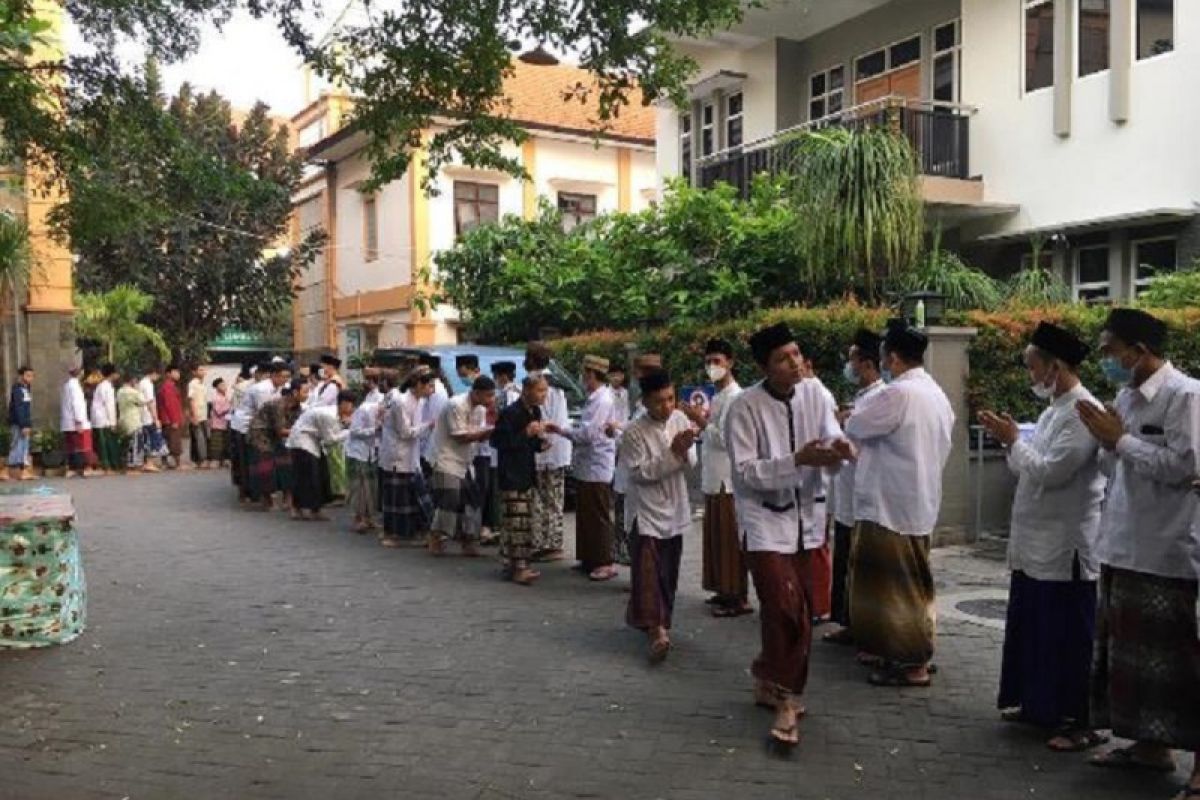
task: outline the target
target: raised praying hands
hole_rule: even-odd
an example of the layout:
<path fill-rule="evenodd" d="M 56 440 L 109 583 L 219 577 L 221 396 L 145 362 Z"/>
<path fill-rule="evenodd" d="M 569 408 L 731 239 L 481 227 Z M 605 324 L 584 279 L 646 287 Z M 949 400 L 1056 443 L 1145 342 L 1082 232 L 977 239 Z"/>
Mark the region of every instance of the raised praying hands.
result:
<path fill-rule="evenodd" d="M 1084 399 L 1075 404 L 1081 420 L 1090 433 L 1105 449 L 1113 450 L 1125 432 L 1124 424 L 1119 414 L 1112 407 L 1103 407 Z"/>
<path fill-rule="evenodd" d="M 978 418 L 980 423 L 991 436 L 1005 446 L 1010 446 L 1018 440 L 1020 431 L 1017 422 L 1007 413 L 1000 415 L 988 410 L 980 411 Z"/>
<path fill-rule="evenodd" d="M 689 429 L 676 434 L 671 443 L 670 448 L 677 458 L 681 460 L 686 460 L 690 449 L 696 441 L 696 431 Z"/>
<path fill-rule="evenodd" d="M 796 452 L 794 457 L 796 466 L 821 467 L 831 467 L 839 464 L 844 460 L 835 447 L 825 444 L 819 440 L 814 440 L 809 442 Z"/>

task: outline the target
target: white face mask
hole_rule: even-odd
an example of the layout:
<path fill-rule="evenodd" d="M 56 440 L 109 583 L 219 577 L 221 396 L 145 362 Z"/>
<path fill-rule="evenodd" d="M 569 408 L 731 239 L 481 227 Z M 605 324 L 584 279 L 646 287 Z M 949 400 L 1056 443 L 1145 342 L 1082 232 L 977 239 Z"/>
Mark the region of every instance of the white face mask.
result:
<path fill-rule="evenodd" d="M 1042 400 L 1049 400 L 1053 398 L 1055 393 L 1056 383 L 1055 377 L 1052 373 L 1048 380 L 1040 382 L 1036 382 L 1031 385 L 1031 390 L 1035 396 Z"/>
<path fill-rule="evenodd" d="M 706 372 L 708 377 L 712 382 L 717 383 L 721 381 L 727 376 L 728 372 L 727 368 L 719 365 L 714 364 L 706 366 Z"/>

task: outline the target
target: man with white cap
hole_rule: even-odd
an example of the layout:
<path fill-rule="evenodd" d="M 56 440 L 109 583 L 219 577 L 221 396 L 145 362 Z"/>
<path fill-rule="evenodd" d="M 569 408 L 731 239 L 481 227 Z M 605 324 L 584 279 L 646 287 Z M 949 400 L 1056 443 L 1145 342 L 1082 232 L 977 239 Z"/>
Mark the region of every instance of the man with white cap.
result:
<path fill-rule="evenodd" d="M 61 388 L 60 419 L 60 429 L 64 435 L 64 448 L 68 456 L 68 475 L 73 473 L 81 477 L 92 474 L 93 454 L 91 425 L 89 419 L 88 406 L 79 377 L 80 367 L 72 362 L 64 365 L 68 377 Z"/>

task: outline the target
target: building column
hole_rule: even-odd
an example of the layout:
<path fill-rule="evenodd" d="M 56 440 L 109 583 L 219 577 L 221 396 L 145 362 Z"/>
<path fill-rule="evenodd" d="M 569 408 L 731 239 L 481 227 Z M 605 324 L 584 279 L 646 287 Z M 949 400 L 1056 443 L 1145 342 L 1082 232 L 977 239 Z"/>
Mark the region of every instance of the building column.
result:
<path fill-rule="evenodd" d="M 617 211 L 624 213 L 632 210 L 632 151 L 625 147 L 619 147 L 616 152 L 617 160 Z"/>
<path fill-rule="evenodd" d="M 1119 302 L 1129 299 L 1133 294 L 1133 281 L 1128 229 L 1114 229 L 1109 232 L 1109 264 L 1110 298 L 1114 301 Z"/>
<path fill-rule="evenodd" d="M 1133 0 L 1111 0 L 1110 33 L 1109 116 L 1114 123 L 1123 123 L 1129 121 L 1131 104 L 1131 77 L 1133 61 L 1133 43 L 1135 32 Z"/>
<path fill-rule="evenodd" d="M 426 152 L 423 146 L 413 153 L 408 173 L 410 208 L 410 238 L 412 250 L 411 278 L 413 291 L 409 300 L 409 319 L 406 332 L 409 346 L 435 344 L 437 323 L 430 318 L 432 310 L 422 311 L 413 301 L 412 297 L 418 293 L 429 297 L 432 288 L 421 276 L 430 265 L 430 227 L 429 198 L 422 186 L 427 174 Z M 422 136 L 423 143 L 428 137 L 425 132 Z"/>
<path fill-rule="evenodd" d="M 536 139 L 531 136 L 522 144 L 522 163 L 529 177 L 523 184 L 523 218 L 527 221 L 533 220 L 537 215 L 538 205 L 537 176 L 537 156 Z"/>
<path fill-rule="evenodd" d="M 1072 99 L 1072 92 L 1075 64 L 1074 50 L 1075 36 L 1075 0 L 1054 0 L 1054 131 L 1057 136 L 1066 137 L 1071 135 Z"/>
<path fill-rule="evenodd" d="M 935 327 L 925 330 L 929 338 L 929 346 L 926 355 L 926 369 L 946 394 L 956 417 L 956 422 L 952 430 L 952 449 L 943 473 L 941 506 L 933 542 L 938 545 L 966 541 L 971 533 L 973 518 L 972 494 L 969 479 L 970 442 L 967 422 L 970 414 L 967 392 L 969 369 L 968 347 L 978 331 L 974 328 Z"/>
<path fill-rule="evenodd" d="M 325 169 L 325 182 L 326 222 L 325 226 L 328 236 L 325 248 L 325 314 L 324 348 L 334 350 L 337 346 L 337 337 L 335 307 L 337 291 L 337 259 L 339 242 L 337 204 L 338 199 L 337 186 L 337 164 L 327 163 Z"/>

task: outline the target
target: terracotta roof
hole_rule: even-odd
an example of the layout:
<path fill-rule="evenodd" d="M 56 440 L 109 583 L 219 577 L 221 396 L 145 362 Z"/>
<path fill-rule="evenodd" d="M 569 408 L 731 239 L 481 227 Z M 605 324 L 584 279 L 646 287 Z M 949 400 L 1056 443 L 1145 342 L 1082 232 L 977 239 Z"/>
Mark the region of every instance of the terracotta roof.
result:
<path fill-rule="evenodd" d="M 515 61 L 513 74 L 505 80 L 505 92 L 510 104 L 504 115 L 513 120 L 533 125 L 592 134 L 600 129 L 597 89 L 594 77 L 586 70 L 570 65 L 536 66 Z M 642 105 L 642 92 L 636 91 L 629 96 L 629 104 L 620 108 L 619 113 L 602 132 L 615 136 L 654 141 L 656 121 L 653 106 Z"/>

